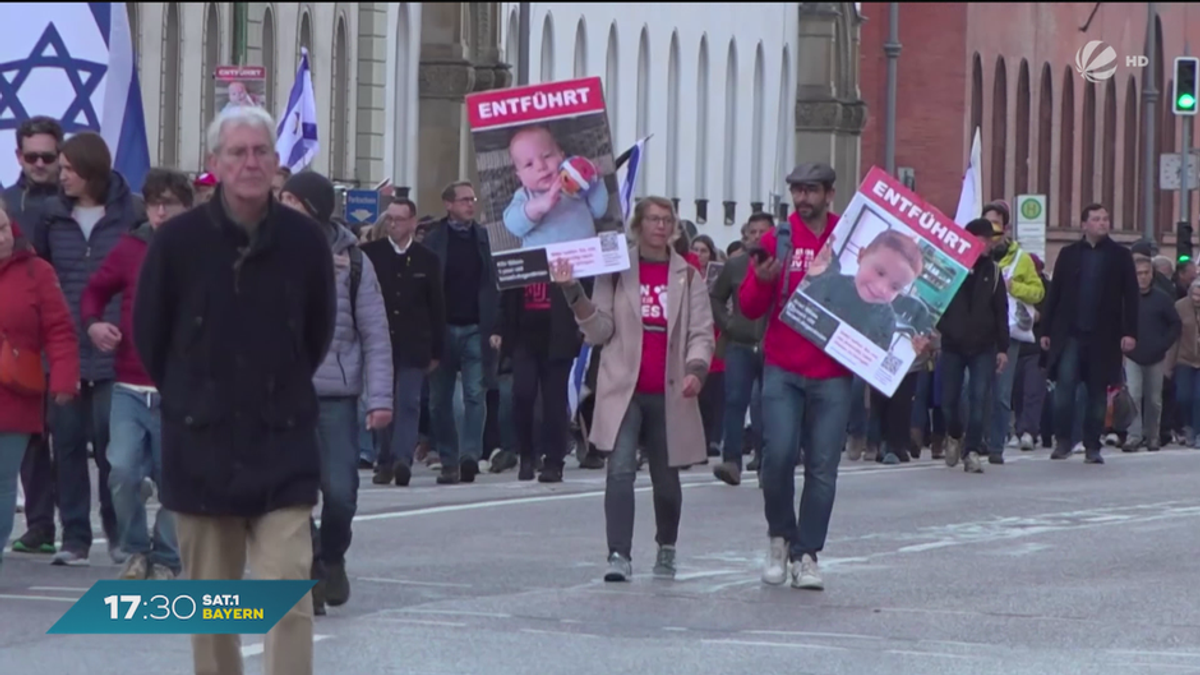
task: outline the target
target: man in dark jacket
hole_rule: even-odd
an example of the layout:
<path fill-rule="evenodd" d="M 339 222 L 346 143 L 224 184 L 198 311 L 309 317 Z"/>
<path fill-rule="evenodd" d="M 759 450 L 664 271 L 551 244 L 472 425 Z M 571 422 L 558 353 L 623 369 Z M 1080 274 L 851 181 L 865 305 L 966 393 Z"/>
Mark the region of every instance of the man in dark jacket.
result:
<path fill-rule="evenodd" d="M 1071 453 L 1071 433 L 1075 412 L 1074 400 L 1077 383 L 1083 382 L 1087 392 L 1083 424 L 1083 440 L 1088 464 L 1104 464 L 1100 450 L 1107 400 L 1107 387 L 1122 382 L 1123 353 L 1127 354 L 1137 347 L 1139 291 L 1131 251 L 1109 239 L 1110 221 L 1108 210 L 1101 204 L 1089 204 L 1081 213 L 1083 236 L 1079 241 L 1063 248 L 1057 257 L 1043 319 L 1047 331 L 1041 339 L 1042 348 L 1048 351 L 1048 375 L 1056 383 L 1054 406 L 1056 446 L 1051 459 L 1067 459 Z"/>
<path fill-rule="evenodd" d="M 1125 382 L 1134 405 L 1134 416 L 1128 430 L 1124 451 L 1136 452 L 1144 443 L 1151 452 L 1160 449 L 1159 429 L 1162 410 L 1162 396 L 1164 377 L 1164 357 L 1179 338 L 1181 331 L 1181 320 L 1171 297 L 1154 283 L 1155 273 L 1151 260 L 1138 256 L 1134 262 L 1140 294 L 1138 306 L 1138 334 L 1140 338 L 1135 348 L 1127 353 L 1124 359 Z"/>
<path fill-rule="evenodd" d="M 436 368 L 442 356 L 445 328 L 442 271 L 436 254 L 414 240 L 417 221 L 415 204 L 406 198 L 393 198 L 383 216 L 388 232 L 388 237 L 363 245 L 362 250 L 375 267 L 383 296 L 390 330 L 394 370 L 394 414 L 392 423 L 379 432 L 379 452 L 373 482 L 382 486 L 394 482 L 399 486 L 407 486 L 411 478 L 414 451 L 418 440 L 423 384 L 427 375 Z"/>
<path fill-rule="evenodd" d="M 725 363 L 722 462 L 713 469 L 714 476 L 730 485 L 740 485 L 746 412 L 750 405 L 756 381 L 761 381 L 763 365 L 761 344 L 766 323 L 764 319 L 750 320 L 742 314 L 737 291 L 741 286 L 753 260 L 748 254 L 729 259 L 714 282 L 710 295 L 713 318 L 719 332 L 718 353 Z M 756 247 L 761 236 L 774 228 L 774 222 L 770 214 L 758 213 L 751 216 L 743 229 L 743 236 L 747 246 Z M 759 418 L 758 410 L 751 413 L 752 424 Z"/>
<path fill-rule="evenodd" d="M 123 177 L 111 169 L 111 154 L 101 135 L 81 131 L 63 144 L 60 159 L 62 195 L 44 203 L 44 216 L 35 241 L 38 252 L 53 264 L 79 332 L 81 372 L 81 395 L 66 405 L 51 405 L 50 427 L 57 466 L 60 516 L 63 526 L 63 545 L 52 561 L 57 565 L 87 565 L 92 540 L 90 475 L 88 468 L 88 446 L 90 442 L 98 469 L 101 518 L 111 557 L 116 564 L 125 563 L 126 556 L 119 549 L 119 533 L 108 487 L 110 467 L 106 456 L 109 437 L 110 403 L 115 372 L 113 354 L 100 352 L 86 335 L 80 318 L 82 295 L 91 276 L 96 272 L 120 239 L 140 222 L 131 190 Z M 119 325 L 120 296 L 111 299 L 101 317 L 109 324 Z"/>
<path fill-rule="evenodd" d="M 30 243 L 37 241 L 43 218 L 44 202 L 59 196 L 59 153 L 64 134 L 58 121 L 45 116 L 35 116 L 22 123 L 17 130 L 17 159 L 21 168 L 21 175 L 15 184 L 4 191 L 3 198 L 7 212 L 16 229 L 20 229 Z M 13 551 L 31 553 L 55 553 L 55 526 L 56 482 L 55 467 L 50 450 L 48 433 L 33 437 L 21 467 L 21 479 L 26 497 L 25 507 L 26 533 L 13 543 Z"/>
<path fill-rule="evenodd" d="M 1001 271 L 990 252 L 1004 243 L 1002 227 L 996 228 L 990 221 L 981 218 L 970 222 L 965 229 L 985 243 L 986 249 L 977 260 L 941 318 L 938 329 L 942 337 L 942 357 L 943 411 L 946 420 L 947 438 L 944 460 L 949 467 L 955 466 L 961 456 L 966 472 L 983 473 L 981 454 L 987 454 L 985 432 L 991 407 L 990 397 L 996 373 L 1006 366 L 1009 343 L 1007 291 Z M 964 428 L 960 402 L 964 372 L 969 376 L 966 412 L 968 417 Z M 1000 455 L 989 455 L 989 461 L 997 464 L 1004 463 Z"/>
<path fill-rule="evenodd" d="M 221 182 L 212 200 L 169 221 L 156 235 L 145 258 L 135 301 L 134 342 L 147 371 L 162 396 L 163 462 L 162 504 L 176 513 L 177 532 L 184 577 L 195 580 L 242 579 L 247 560 L 256 579 L 309 580 L 313 556 L 309 520 L 320 487 L 321 465 L 317 436 L 318 402 L 313 378 L 333 338 L 337 296 L 332 256 L 326 236 L 312 218 L 280 204 L 271 197 L 271 180 L 278 164 L 274 120 L 261 108 L 241 107 L 216 119 L 208 130 L 209 168 Z M 270 675 L 312 673 L 312 601 L 307 594 L 274 627 L 264 649 Z M 194 666 L 197 672 L 241 673 L 243 668 L 238 635 L 193 635 Z"/>
<path fill-rule="evenodd" d="M 422 244 L 437 255 L 442 273 L 446 323 L 443 357 L 430 379 L 430 413 L 433 436 L 442 465 L 438 483 L 474 482 L 482 458 L 488 384 L 495 379 L 497 356 L 488 341 L 494 330 L 499 304 L 499 298 L 487 230 L 475 221 L 476 195 L 469 181 L 448 185 L 441 195 L 448 215 L 432 227 Z M 461 430 L 457 429 L 454 411 L 454 393 L 461 374 L 464 412 Z"/>

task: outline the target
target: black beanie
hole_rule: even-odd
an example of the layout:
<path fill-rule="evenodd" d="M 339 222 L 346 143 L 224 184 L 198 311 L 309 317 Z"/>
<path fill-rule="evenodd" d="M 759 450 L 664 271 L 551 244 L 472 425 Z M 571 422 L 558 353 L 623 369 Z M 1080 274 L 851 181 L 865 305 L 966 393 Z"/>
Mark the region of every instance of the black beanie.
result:
<path fill-rule="evenodd" d="M 305 171 L 293 175 L 286 180 L 281 191 L 289 193 L 296 197 L 304 206 L 310 215 L 321 224 L 329 224 L 334 210 L 335 195 L 334 186 L 330 180 L 317 172 Z"/>
<path fill-rule="evenodd" d="M 993 223 L 983 218 L 979 218 L 971 221 L 966 225 L 965 230 L 969 233 L 975 236 L 986 240 L 991 238 L 994 233 Z"/>

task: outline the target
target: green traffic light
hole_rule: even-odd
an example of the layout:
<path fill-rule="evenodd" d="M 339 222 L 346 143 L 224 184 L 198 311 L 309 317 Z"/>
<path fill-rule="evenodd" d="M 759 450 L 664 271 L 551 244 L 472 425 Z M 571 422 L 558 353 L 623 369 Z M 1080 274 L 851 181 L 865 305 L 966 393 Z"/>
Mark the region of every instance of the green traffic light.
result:
<path fill-rule="evenodd" d="M 1184 93 L 1180 95 L 1177 100 L 1178 106 L 1181 109 L 1189 110 L 1194 108 L 1196 104 L 1196 98 L 1191 94 Z"/>
<path fill-rule="evenodd" d="M 1178 262 L 1182 263 L 1189 262 L 1191 258 L 1191 256 L 1187 255 L 1179 255 L 1178 258 Z"/>

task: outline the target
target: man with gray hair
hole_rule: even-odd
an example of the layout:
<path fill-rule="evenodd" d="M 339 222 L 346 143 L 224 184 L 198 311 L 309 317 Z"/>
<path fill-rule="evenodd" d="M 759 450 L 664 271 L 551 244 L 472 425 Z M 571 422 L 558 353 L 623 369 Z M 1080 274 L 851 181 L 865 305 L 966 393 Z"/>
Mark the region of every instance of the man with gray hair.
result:
<path fill-rule="evenodd" d="M 278 166 L 274 120 L 262 108 L 241 107 L 219 116 L 208 129 L 208 168 L 220 183 L 211 201 L 170 220 L 153 240 L 145 258 L 135 303 L 134 341 L 146 370 L 161 394 L 163 459 L 161 502 L 177 515 L 177 535 L 184 578 L 195 580 L 242 579 L 247 562 L 257 580 L 308 580 L 312 557 L 309 517 L 317 501 L 321 470 L 317 438 L 318 404 L 313 378 L 333 338 L 337 297 L 332 255 L 321 227 L 305 214 L 281 206 L 272 196 L 272 180 Z M 270 675 L 312 674 L 313 606 L 307 594 L 266 634 L 264 671 Z M 243 673 L 239 635 L 193 635 L 195 673 Z"/>

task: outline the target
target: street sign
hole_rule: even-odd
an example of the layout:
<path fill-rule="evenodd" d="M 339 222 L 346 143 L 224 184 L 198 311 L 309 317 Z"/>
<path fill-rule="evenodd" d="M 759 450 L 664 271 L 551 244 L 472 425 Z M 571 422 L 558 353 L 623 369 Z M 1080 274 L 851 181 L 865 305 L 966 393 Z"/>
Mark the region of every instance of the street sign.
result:
<path fill-rule="evenodd" d="M 1181 183 L 1181 153 L 1162 153 L 1160 157 L 1159 175 L 1160 189 L 1171 191 L 1180 189 Z M 1200 164 L 1200 150 L 1193 149 L 1190 154 L 1190 160 L 1188 164 L 1188 185 L 1190 189 L 1200 189 L 1200 177 L 1198 177 L 1197 168 Z"/>
<path fill-rule="evenodd" d="M 1016 238 L 1022 249 L 1045 259 L 1047 219 L 1047 195 L 1020 195 L 1016 196 L 1015 225 Z"/>
<path fill-rule="evenodd" d="M 378 191 L 371 189 L 354 189 L 346 191 L 345 210 L 346 221 L 351 225 L 366 224 L 372 224 L 378 219 L 380 210 L 380 200 Z"/>

